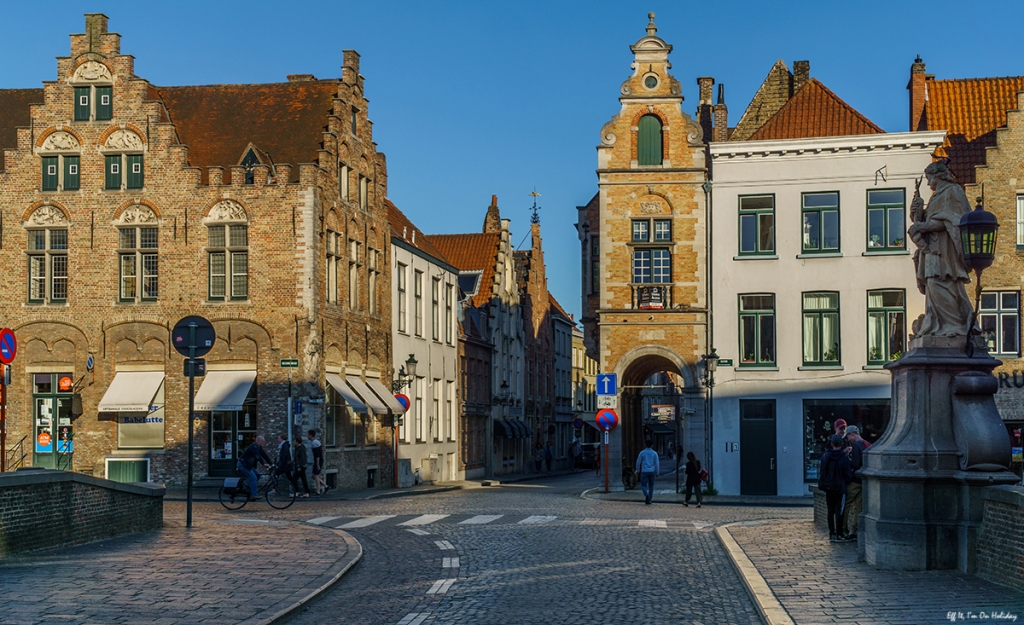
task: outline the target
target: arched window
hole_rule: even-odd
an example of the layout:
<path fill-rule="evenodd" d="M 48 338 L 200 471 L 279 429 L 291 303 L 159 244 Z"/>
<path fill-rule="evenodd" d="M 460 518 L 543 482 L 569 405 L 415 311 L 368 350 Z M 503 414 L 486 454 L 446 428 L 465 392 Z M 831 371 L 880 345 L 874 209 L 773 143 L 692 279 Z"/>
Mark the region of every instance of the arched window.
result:
<path fill-rule="evenodd" d="M 248 216 L 244 208 L 234 200 L 226 199 L 220 201 L 210 209 L 207 218 L 203 220 L 208 229 L 208 299 L 213 301 L 236 300 L 248 299 L 248 247 L 247 226 Z"/>
<path fill-rule="evenodd" d="M 656 165 L 661 165 L 663 160 L 662 145 L 662 122 L 657 116 L 649 114 L 640 118 L 638 126 L 638 143 L 637 147 L 638 161 L 639 166 Z"/>
<path fill-rule="evenodd" d="M 158 262 L 159 238 L 158 219 L 154 211 L 147 206 L 139 204 L 126 209 L 117 221 L 118 235 L 119 277 L 119 300 L 123 302 L 144 301 L 155 301 L 158 296 Z"/>

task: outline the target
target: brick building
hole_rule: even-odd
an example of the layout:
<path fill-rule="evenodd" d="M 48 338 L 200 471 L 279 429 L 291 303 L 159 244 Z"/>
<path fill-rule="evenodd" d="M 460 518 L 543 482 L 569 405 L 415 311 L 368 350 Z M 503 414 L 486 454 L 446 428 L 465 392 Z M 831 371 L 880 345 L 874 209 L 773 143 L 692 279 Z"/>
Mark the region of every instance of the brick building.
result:
<path fill-rule="evenodd" d="M 490 342 L 489 318 L 485 310 L 472 306 L 472 300 L 468 298 L 462 302 L 459 341 L 458 347 L 460 368 L 459 403 L 460 426 L 459 431 L 460 454 L 459 469 L 464 472 L 466 479 L 479 479 L 487 476 L 490 443 L 487 437 L 492 409 L 492 354 L 495 346 Z M 475 276 L 464 280 L 475 281 Z"/>
<path fill-rule="evenodd" d="M 999 219 L 995 264 L 983 273 L 983 292 L 978 313 L 980 326 L 990 353 L 1004 363 L 995 372 L 1000 385 L 994 398 L 1010 435 L 1014 452 L 1013 470 L 1019 475 L 1024 474 L 1024 435 L 1024 360 L 1021 356 L 1021 291 L 1024 284 L 1024 130 L 1024 76 L 940 80 L 927 73 L 924 61 L 919 57 L 912 63 L 909 84 L 911 129 L 947 131 L 946 140 L 935 155 L 947 158 L 957 180 L 963 184 L 970 200 L 984 196 L 984 207 Z"/>
<path fill-rule="evenodd" d="M 9 447 L 21 444 L 26 464 L 53 466 L 125 480 L 185 481 L 188 390 L 181 359 L 169 343 L 169 329 L 184 315 L 200 315 L 212 321 L 217 333 L 204 378 L 197 379 L 195 459 L 197 477 L 232 475 L 237 453 L 259 434 L 287 432 L 286 414 L 303 398 L 293 433 L 315 426 L 323 433 L 329 482 L 352 488 L 393 483 L 389 393 L 375 393 L 391 380 L 389 271 L 385 160 L 373 142 L 357 52 L 345 51 L 341 78 L 321 80 L 301 73 L 275 84 L 160 87 L 135 74 L 133 56 L 120 53 L 120 35 L 108 31 L 106 15 L 89 14 L 84 34 L 72 35 L 70 55 L 57 58 L 56 75 L 40 89 L 0 91 L 0 256 L 11 270 L 4 275 L 0 311 L 21 342 L 8 395 Z M 81 393 L 83 415 L 71 423 L 71 391 Z M 297 369 L 281 368 L 282 359 L 298 359 Z M 362 385 L 353 392 L 345 377 Z"/>

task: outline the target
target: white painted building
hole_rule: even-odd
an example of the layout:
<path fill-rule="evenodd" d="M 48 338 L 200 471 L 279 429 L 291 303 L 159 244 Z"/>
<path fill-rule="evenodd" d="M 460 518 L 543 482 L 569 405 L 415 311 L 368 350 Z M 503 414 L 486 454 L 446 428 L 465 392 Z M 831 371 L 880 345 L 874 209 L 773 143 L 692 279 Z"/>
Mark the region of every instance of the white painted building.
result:
<path fill-rule="evenodd" d="M 435 246 L 389 200 L 388 205 L 391 228 L 392 321 L 393 365 L 398 382 L 409 382 L 398 391 L 409 397 L 411 404 L 399 427 L 397 448 L 399 483 L 402 487 L 424 482 L 437 483 L 464 479 L 464 472 L 459 469 L 458 368 L 458 272 Z M 408 361 L 411 357 L 416 361 L 415 376 L 408 376 Z"/>
<path fill-rule="evenodd" d="M 710 143 L 713 183 L 711 274 L 713 293 L 713 344 L 720 359 L 713 390 L 713 483 L 721 494 L 801 496 L 817 478 L 817 463 L 835 418 L 859 425 L 869 441 L 882 433 L 889 415 L 890 376 L 883 366 L 903 353 L 912 321 L 923 312 L 924 299 L 917 289 L 912 254 L 905 235 L 915 184 L 943 139 L 945 132 L 883 133 L 852 136 Z M 930 191 L 924 182 L 920 190 L 926 201 Z"/>

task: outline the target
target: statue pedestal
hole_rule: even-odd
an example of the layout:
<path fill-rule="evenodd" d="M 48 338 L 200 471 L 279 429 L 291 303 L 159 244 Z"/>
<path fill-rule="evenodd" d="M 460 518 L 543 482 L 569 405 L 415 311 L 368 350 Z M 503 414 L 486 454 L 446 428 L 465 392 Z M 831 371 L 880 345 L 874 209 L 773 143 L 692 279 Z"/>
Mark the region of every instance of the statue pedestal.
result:
<path fill-rule="evenodd" d="M 1018 483 L 1018 479 L 1010 470 L 1010 442 L 992 398 L 998 386 L 990 372 L 1001 363 L 980 349 L 973 358 L 963 353 L 965 338 L 926 337 L 911 338 L 909 353 L 886 367 L 892 372 L 892 417 L 883 437 L 865 453 L 862 471 L 864 510 L 860 523 L 859 546 L 861 559 L 880 569 L 903 570 L 956 569 L 973 573 L 976 536 L 982 519 L 983 503 L 979 490 L 987 486 Z"/>

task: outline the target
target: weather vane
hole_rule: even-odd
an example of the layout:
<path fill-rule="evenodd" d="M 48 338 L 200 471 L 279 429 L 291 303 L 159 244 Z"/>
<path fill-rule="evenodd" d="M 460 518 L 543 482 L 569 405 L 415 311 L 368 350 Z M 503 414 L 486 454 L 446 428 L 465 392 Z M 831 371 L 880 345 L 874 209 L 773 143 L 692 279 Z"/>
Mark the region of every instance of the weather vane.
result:
<path fill-rule="evenodd" d="M 538 206 L 536 198 L 542 194 L 537 193 L 535 189 L 530 194 L 533 198 L 532 215 L 531 220 L 531 224 L 539 224 L 539 216 L 538 212 L 542 207 Z"/>

